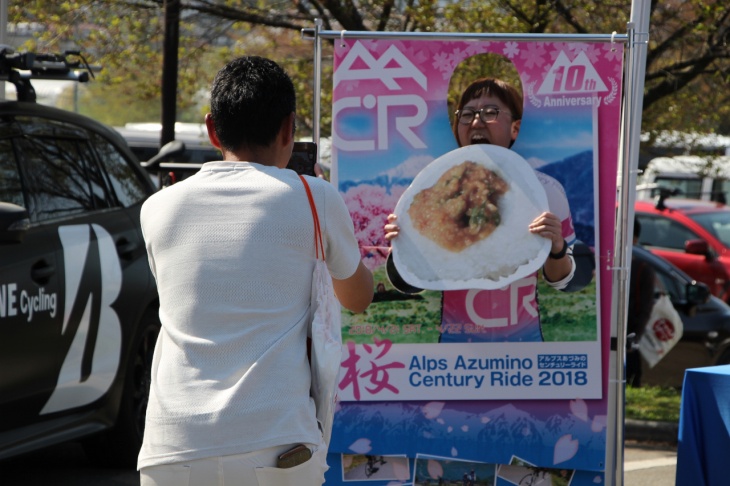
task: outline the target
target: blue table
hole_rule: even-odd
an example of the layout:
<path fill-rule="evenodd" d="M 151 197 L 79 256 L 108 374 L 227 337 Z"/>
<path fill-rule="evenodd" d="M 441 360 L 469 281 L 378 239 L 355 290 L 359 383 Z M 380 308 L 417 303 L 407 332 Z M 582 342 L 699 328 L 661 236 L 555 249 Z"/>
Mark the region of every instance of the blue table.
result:
<path fill-rule="evenodd" d="M 676 476 L 676 486 L 730 486 L 730 365 L 712 367 L 688 369 L 685 373 L 682 395 L 679 426 L 679 437 Z"/>

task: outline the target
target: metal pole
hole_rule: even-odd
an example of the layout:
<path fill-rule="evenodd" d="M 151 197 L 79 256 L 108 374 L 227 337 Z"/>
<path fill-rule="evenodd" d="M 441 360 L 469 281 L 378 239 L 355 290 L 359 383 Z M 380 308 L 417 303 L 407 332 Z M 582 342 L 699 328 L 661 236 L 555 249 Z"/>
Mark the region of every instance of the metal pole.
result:
<path fill-rule="evenodd" d="M 318 17 L 315 21 L 314 48 L 314 60 L 313 64 L 314 74 L 314 85 L 313 122 L 313 133 L 312 138 L 318 147 L 316 161 L 318 164 L 321 158 L 320 135 L 321 101 L 321 61 L 322 53 L 321 39 L 319 33 L 323 23 Z"/>
<path fill-rule="evenodd" d="M 8 0 L 0 0 L 0 45 L 7 45 L 8 9 Z"/>
<path fill-rule="evenodd" d="M 626 298 L 627 292 L 627 265 L 625 255 L 630 251 L 626 248 L 627 232 L 632 231 L 628 227 L 625 214 L 629 205 L 627 199 L 629 186 L 624 180 L 630 171 L 625 170 L 629 159 L 626 135 L 631 125 L 630 107 L 633 76 L 629 74 L 633 66 L 633 51 L 631 47 L 634 34 L 634 25 L 630 22 L 628 26 L 630 42 L 626 54 L 626 62 L 621 127 L 620 155 L 617 177 L 617 194 L 618 208 L 614 240 L 614 260 L 608 264 L 614 272 L 612 294 L 613 310 L 611 328 L 611 350 L 609 364 L 609 384 L 608 417 L 605 476 L 607 485 L 623 485 L 623 452 L 625 368 L 625 342 L 627 310 Z"/>
<path fill-rule="evenodd" d="M 164 0 L 164 32 L 162 78 L 161 80 L 162 88 L 160 148 L 170 141 L 175 140 L 176 106 L 177 94 L 178 58 L 180 13 L 181 5 L 181 0 Z"/>
<path fill-rule="evenodd" d="M 634 204 L 636 193 L 643 98 L 650 11 L 650 0 L 633 0 L 632 5 L 631 20 L 628 26 L 629 39 L 626 59 L 624 96 L 622 106 L 620 152 L 621 156 L 617 176 L 617 217 L 614 244 L 614 261 L 609 263 L 614 271 L 612 293 L 613 310 L 611 326 L 612 344 L 610 363 L 608 413 L 605 484 L 623 486 L 625 391 L 626 325 L 628 310 L 628 282 L 633 234 L 633 230 Z"/>
<path fill-rule="evenodd" d="M 0 0 L 0 45 L 7 45 L 7 41 L 8 11 L 8 0 Z M 0 100 L 5 100 L 5 87 L 6 85 L 4 81 L 0 81 L 2 84 L 2 89 L 0 89 Z"/>
<path fill-rule="evenodd" d="M 625 34 L 540 34 L 510 33 L 462 33 L 405 32 L 361 31 L 324 31 L 318 30 L 316 36 L 325 39 L 377 39 L 381 38 L 407 40 L 438 40 L 487 41 L 533 41 L 544 42 L 548 41 L 555 42 L 603 42 L 626 43 L 629 37 Z M 302 29 L 303 36 L 307 37 L 314 36 L 314 29 Z"/>

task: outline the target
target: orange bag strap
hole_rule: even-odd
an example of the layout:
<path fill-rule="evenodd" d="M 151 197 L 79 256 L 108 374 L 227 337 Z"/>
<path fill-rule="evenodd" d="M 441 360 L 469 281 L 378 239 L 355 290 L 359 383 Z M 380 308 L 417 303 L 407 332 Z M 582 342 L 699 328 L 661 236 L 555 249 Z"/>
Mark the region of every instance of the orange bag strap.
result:
<path fill-rule="evenodd" d="M 305 188 L 309 202 L 314 223 L 315 251 L 317 260 L 319 259 L 321 253 L 321 259 L 325 262 L 325 256 L 320 224 L 316 207 L 310 188 L 305 178 L 301 174 L 299 176 Z"/>

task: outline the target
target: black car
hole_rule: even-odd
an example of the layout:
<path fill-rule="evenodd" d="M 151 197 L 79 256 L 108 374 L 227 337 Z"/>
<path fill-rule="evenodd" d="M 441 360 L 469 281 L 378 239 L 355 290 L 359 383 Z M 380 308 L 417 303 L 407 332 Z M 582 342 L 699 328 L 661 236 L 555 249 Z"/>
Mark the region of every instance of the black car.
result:
<path fill-rule="evenodd" d="M 112 465 L 134 465 L 141 443 L 149 386 L 150 363 L 159 327 L 157 290 L 148 265 L 139 219 L 141 204 L 157 189 L 118 133 L 86 117 L 34 103 L 33 78 L 85 79 L 76 69 L 82 63 L 71 61 L 69 55 L 36 56 L 0 50 L 0 78 L 16 85 L 19 101 L 0 101 L 0 459 L 57 443 L 82 438 L 92 456 Z"/>
<path fill-rule="evenodd" d="M 633 246 L 633 257 L 648 263 L 653 267 L 663 289 L 668 293 L 673 305 L 681 317 L 684 329 L 682 337 L 671 351 L 651 369 L 645 361 L 643 365 L 642 384 L 681 387 L 686 369 L 724 364 L 730 364 L 730 307 L 720 299 L 711 295 L 707 286 L 692 279 L 688 275 L 666 260 L 653 254 L 640 246 Z"/>

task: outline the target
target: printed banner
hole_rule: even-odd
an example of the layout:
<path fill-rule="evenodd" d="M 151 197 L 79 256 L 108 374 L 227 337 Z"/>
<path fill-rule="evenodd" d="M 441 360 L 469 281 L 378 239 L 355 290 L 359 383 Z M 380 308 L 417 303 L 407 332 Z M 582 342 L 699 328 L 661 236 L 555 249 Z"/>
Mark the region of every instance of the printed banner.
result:
<path fill-rule="evenodd" d="M 486 353 L 484 343 L 442 344 L 407 344 L 393 345 L 390 341 L 375 339 L 373 343 L 356 345 L 350 340 L 346 345 L 338 397 L 341 401 L 428 400 L 452 400 L 456 396 L 462 400 L 483 400 L 503 396 L 518 399 L 565 399 L 566 395 L 576 398 L 601 398 L 600 351 L 594 343 L 585 343 L 582 353 L 566 354 L 563 343 L 523 343 L 505 348 L 510 352 Z"/>
<path fill-rule="evenodd" d="M 374 302 L 364 314 L 343 313 L 343 355 L 338 406 L 330 449 L 328 480 L 336 484 L 439 484 L 437 480 L 464 481 L 471 474 L 486 479 L 486 484 L 508 484 L 521 473 L 561 476 L 566 484 L 593 484 L 604 469 L 611 283 L 607 254 L 613 244 L 623 49 L 617 44 L 527 42 L 348 40 L 335 42 L 333 105 L 333 179 L 351 212 L 364 261 L 374 274 L 377 288 Z M 460 174 L 473 169 L 472 159 L 455 160 L 478 142 L 509 147 L 510 157 L 500 159 L 500 149 L 483 149 L 498 160 L 494 172 L 505 177 L 504 195 L 517 186 L 503 169 L 507 158 L 532 170 L 566 245 L 574 250 L 575 273 L 557 282 L 549 282 L 542 271 L 505 279 L 505 284 L 458 288 L 459 278 L 521 255 L 531 234 L 523 223 L 476 238 L 469 248 L 452 248 L 437 235 L 451 232 L 437 226 L 461 203 L 452 194 L 429 204 L 427 217 L 410 212 L 411 192 L 423 191 L 442 174 L 438 171 L 425 186 L 416 177 L 446 160 Z M 472 80 L 461 72 L 486 56 L 483 66 L 506 65 L 517 73 L 509 80 L 504 73 L 481 72 L 473 77 L 502 77 L 521 92 L 522 118 L 515 125 L 514 112 L 481 92 L 466 101 L 463 123 L 453 123 L 460 94 Z M 425 257 L 417 264 L 397 257 L 386 263 L 390 250 L 383 228 L 390 213 L 396 213 L 401 230 L 393 246 L 415 236 Z M 449 285 L 429 285 L 430 274 L 421 272 L 424 264 L 449 274 Z M 513 213 L 497 202 L 496 227 L 509 227 Z M 472 134 L 467 127 L 482 124 L 495 131 L 497 126 L 511 127 L 512 133 Z M 470 224 L 483 228 L 483 206 L 466 208 Z M 443 172 L 442 184 L 448 189 L 450 173 Z M 513 145 L 498 139 L 503 135 L 514 139 Z M 416 282 L 411 273 L 426 275 Z"/>

